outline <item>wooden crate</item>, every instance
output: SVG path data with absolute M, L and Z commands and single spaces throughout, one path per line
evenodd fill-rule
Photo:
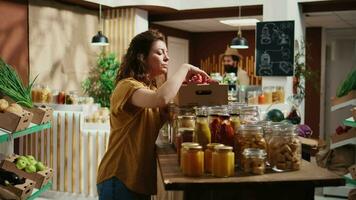
M 33 115 L 31 112 L 25 111 L 21 115 L 4 111 L 6 112 L 2 113 L 0 111 L 0 128 L 4 129 L 11 132 L 14 132 L 26 129 L 30 124 L 33 117 Z
M 190 83 L 182 85 L 174 99 L 174 103 L 178 106 L 207 106 L 224 105 L 228 104 L 228 85 L 224 84 L 213 83 L 207 84 L 195 84 Z
M 53 109 L 51 107 L 44 105 L 42 105 L 37 107 L 31 108 L 23 108 L 26 110 L 34 114 L 34 115 L 31 122 L 35 124 L 43 124 L 48 122 L 51 120 L 53 113 Z
M 6 186 L 0 185 L 0 199 L 15 199 L 24 200 L 28 198 L 32 193 L 33 189 L 35 185 L 35 182 L 29 179 L 27 179 L 26 178 L 25 183 L 12 186 Z
M 15 164 L 15 161 L 17 157 L 19 157 L 20 156 L 13 154 L 15 155 L 8 156 L 0 165 L 1 168 L 15 173 L 18 175 L 31 180 L 35 181 L 35 188 L 40 188 L 46 184 L 47 184 L 50 179 L 51 179 L 53 175 L 53 171 L 52 169 L 47 167 L 45 170 L 34 173 L 27 173 L 26 171 L 18 169 Z

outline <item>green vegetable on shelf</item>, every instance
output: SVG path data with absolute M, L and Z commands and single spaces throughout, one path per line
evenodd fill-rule
M 7 64 L 0 58 L 0 91 L 5 95 L 9 97 L 15 101 L 19 104 L 26 107 L 31 108 L 33 107 L 33 104 L 31 96 L 31 90 L 34 83 L 37 77 L 37 75 L 35 78 L 27 87 L 25 86 L 15 70 L 9 65 Z
M 350 91 L 355 90 L 356 90 L 356 69 L 353 69 L 351 73 L 348 73 L 348 74 L 345 80 L 338 86 L 336 95 L 337 97 L 341 97 L 347 95 Z

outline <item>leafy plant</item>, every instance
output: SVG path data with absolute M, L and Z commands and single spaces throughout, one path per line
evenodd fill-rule
M 341 97 L 347 95 L 350 91 L 355 90 L 356 90 L 356 69 L 353 69 L 350 74 L 349 72 L 345 80 L 338 86 L 336 95 L 337 97 Z
M 115 86 L 115 79 L 120 65 L 117 59 L 115 54 L 111 53 L 107 55 L 105 53 L 101 53 L 98 58 L 96 66 L 91 69 L 89 73 L 89 77 L 85 79 L 82 83 L 82 88 L 86 94 L 94 98 L 94 101 L 104 107 L 110 107 L 110 97 Z
M 38 74 L 35 78 L 27 87 L 25 86 L 24 85 L 21 79 L 18 75 L 14 68 L 7 64 L 0 58 L 0 92 L 9 97 L 17 103 L 21 105 L 32 109 L 33 105 L 31 94 L 32 87 L 34 83 L 38 76 Z

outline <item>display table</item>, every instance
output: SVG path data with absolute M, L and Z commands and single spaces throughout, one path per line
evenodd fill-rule
M 302 162 L 301 170 L 297 171 L 278 173 L 270 171 L 263 175 L 247 175 L 237 171 L 235 177 L 223 178 L 218 178 L 207 176 L 196 178 L 184 177 L 178 165 L 177 156 L 174 148 L 169 145 L 157 147 L 158 168 L 162 177 L 163 183 L 165 190 L 184 190 L 184 200 L 197 200 L 201 199 L 207 200 L 212 199 L 216 200 L 231 199 L 246 199 L 250 200 L 257 199 L 279 199 L 283 200 L 287 199 L 306 200 L 314 199 L 314 191 L 315 187 L 332 186 L 338 186 L 345 185 L 345 180 L 339 176 L 327 170 L 306 161 Z

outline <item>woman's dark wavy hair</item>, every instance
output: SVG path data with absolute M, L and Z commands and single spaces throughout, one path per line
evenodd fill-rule
M 116 79 L 116 84 L 121 80 L 130 77 L 132 77 L 137 80 L 146 83 L 144 84 L 149 84 L 150 82 L 148 75 L 149 70 L 145 62 L 146 59 L 149 54 L 152 44 L 156 41 L 160 40 L 165 41 L 164 35 L 156 30 L 149 30 L 136 35 L 131 41 L 129 47 L 126 54 L 123 59 L 123 61 L 119 69 Z

